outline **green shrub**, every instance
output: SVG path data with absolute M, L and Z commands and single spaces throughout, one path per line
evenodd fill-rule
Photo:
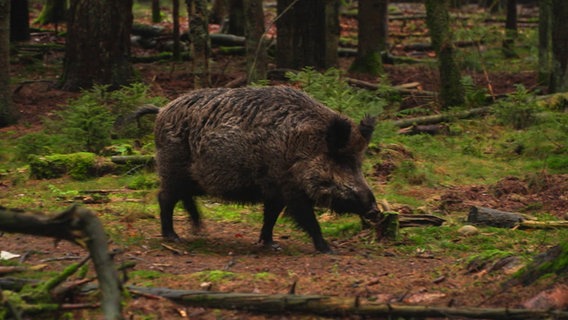
M 505 125 L 509 125 L 518 130 L 523 129 L 536 124 L 537 120 L 536 114 L 540 109 L 534 98 L 523 85 L 516 85 L 516 91 L 508 96 L 507 98 L 498 102 L 495 109 L 495 114 L 500 122 Z
M 288 72 L 286 75 L 290 80 L 299 84 L 302 89 L 315 99 L 321 102 L 329 107 L 354 119 L 361 119 L 366 113 L 375 116 L 381 113 L 387 104 L 387 99 L 379 97 L 390 94 L 386 87 L 375 91 L 354 88 L 350 86 L 344 78 L 341 70 L 332 68 L 322 74 L 310 68 L 306 68 L 297 73 Z

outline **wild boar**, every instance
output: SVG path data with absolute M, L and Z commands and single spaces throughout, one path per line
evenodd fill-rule
M 181 200 L 195 228 L 200 228 L 200 214 L 195 202 L 195 196 L 207 195 L 243 204 L 263 203 L 264 218 L 259 242 L 265 245 L 273 245 L 273 227 L 282 210 L 310 235 L 316 250 L 330 253 L 330 247 L 323 237 L 314 212 L 314 206 L 326 207 L 338 213 L 354 213 L 371 222 L 378 219 L 379 213 L 374 196 L 362 174 L 362 160 L 375 126 L 375 118 L 367 116 L 357 126 L 353 121 L 321 104 L 299 90 L 284 86 L 228 89 L 222 88 L 195 90 L 172 101 L 163 108 L 151 107 L 140 110 L 138 114 L 158 113 L 155 126 L 156 161 L 161 182 L 159 198 L 162 237 L 179 241 L 172 222 L 174 206 Z

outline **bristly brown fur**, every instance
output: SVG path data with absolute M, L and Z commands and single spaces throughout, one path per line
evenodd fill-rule
M 321 236 L 313 211 L 313 205 L 323 205 L 341 212 L 352 212 L 364 215 L 376 209 L 374 198 L 361 173 L 361 162 L 374 127 L 374 120 L 367 116 L 358 126 L 346 117 L 335 112 L 296 89 L 282 86 L 276 87 L 227 89 L 223 88 L 197 90 L 173 100 L 160 111 L 156 120 L 155 133 L 158 169 L 161 180 L 160 202 L 163 234 L 169 237 L 177 237 L 171 226 L 171 212 L 176 202 L 182 200 L 195 225 L 199 226 L 199 216 L 192 196 L 206 194 L 241 203 L 263 202 L 265 206 L 265 223 L 261 236 L 261 242 L 272 242 L 272 225 L 279 213 L 285 206 L 301 227 L 310 233 L 318 250 L 327 252 L 329 248 Z

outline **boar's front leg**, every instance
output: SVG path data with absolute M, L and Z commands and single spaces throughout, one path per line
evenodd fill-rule
M 315 216 L 313 204 L 306 196 L 304 199 L 295 199 L 287 205 L 286 213 L 292 216 L 299 227 L 308 233 L 311 237 L 316 250 L 323 253 L 331 253 L 333 252 L 327 243 L 323 238 L 320 226 Z
M 259 242 L 265 246 L 270 246 L 274 244 L 273 237 L 273 228 L 276 222 L 279 215 L 284 207 L 284 201 L 278 200 L 270 199 L 272 200 L 265 200 L 264 204 L 263 215 L 263 225 L 261 231 Z

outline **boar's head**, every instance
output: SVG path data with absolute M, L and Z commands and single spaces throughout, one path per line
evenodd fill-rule
M 331 119 L 325 131 L 324 146 L 320 146 L 317 153 L 313 154 L 302 166 L 304 170 L 300 175 L 302 184 L 308 196 L 313 200 L 316 205 L 327 207 L 338 213 L 355 213 L 371 221 L 376 221 L 379 214 L 375 198 L 362 173 L 362 164 L 363 158 L 374 129 L 375 121 L 373 117 L 367 116 L 357 125 L 345 118 L 338 116 Z

